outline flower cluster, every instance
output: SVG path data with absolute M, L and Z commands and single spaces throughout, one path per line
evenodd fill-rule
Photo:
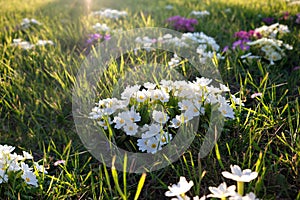
M 189 14 L 192 15 L 198 18 L 210 15 L 210 12 L 209 12 L 205 10 L 203 11 L 193 11 Z
M 110 28 L 105 24 L 96 23 L 96 24 L 92 26 L 95 31 L 103 32 L 107 32 L 110 31 Z
M 122 17 L 124 17 L 128 15 L 126 11 L 120 11 L 113 9 L 106 9 L 104 10 L 96 11 L 92 13 L 92 15 L 96 15 L 101 17 L 113 19 L 118 19 Z
M 27 41 L 23 41 L 22 39 L 13 39 L 12 47 L 13 46 L 19 47 L 26 50 L 31 49 L 32 49 L 37 46 L 54 45 L 53 41 L 49 40 L 39 40 L 34 44 L 31 43 Z
M 279 39 L 286 34 L 290 32 L 287 26 L 277 23 L 267 26 L 265 25 L 250 31 L 240 31 L 235 33 L 235 37 L 240 39 L 233 43 L 232 49 L 236 49 L 238 48 L 243 51 L 251 51 L 241 56 L 242 59 L 247 58 L 258 58 L 262 57 L 270 61 L 270 65 L 274 65 L 274 61 L 281 60 L 284 55 L 285 57 L 285 50 L 292 50 L 293 48 L 291 45 L 283 43 L 283 41 Z
M 249 50 L 250 48 L 251 47 L 247 45 L 247 42 L 251 41 L 253 39 L 257 38 L 261 38 L 261 37 L 260 33 L 253 30 L 247 31 L 249 32 L 245 31 L 241 30 L 241 31 L 235 33 L 234 36 L 239 39 L 233 43 L 232 48 L 232 49 L 236 49 L 238 47 L 242 50 Z
M 24 18 L 21 23 L 21 25 L 23 28 L 27 28 L 31 26 L 29 25 L 41 25 L 41 23 L 35 19 L 31 18 L 32 19 Z
M 195 30 L 194 25 L 197 25 L 198 23 L 198 21 L 197 20 L 192 18 L 190 19 L 179 16 L 173 16 L 167 19 L 167 23 L 171 25 L 175 30 L 180 31 L 187 32 L 185 31 L 192 32 Z
M 103 39 L 104 40 L 109 40 L 111 38 L 110 34 L 106 34 L 104 35 L 96 33 L 94 34 L 89 34 L 89 36 L 87 40 L 86 39 L 86 44 L 90 45 L 95 43 L 96 42 L 97 42 Z
M 15 148 L 16 147 L 5 145 L 0 145 L 0 184 L 5 183 L 9 181 L 10 174 L 14 174 L 17 176 L 19 175 L 28 185 L 32 185 L 36 187 L 38 186 L 38 181 L 36 175 L 37 172 L 47 173 L 47 172 L 44 167 L 40 165 L 36 162 L 33 162 L 33 166 L 29 167 L 30 166 L 24 162 L 27 160 L 32 160 L 33 156 L 27 152 L 23 150 L 23 155 L 19 155 L 13 152 Z
M 284 41 L 277 39 L 279 38 L 286 34 L 290 32 L 287 26 L 278 23 L 268 26 L 263 26 L 256 29 L 255 28 L 255 32 L 259 32 L 262 36 L 262 38 L 260 38 L 254 41 L 248 42 L 246 43 L 249 45 L 259 49 L 260 50 L 260 54 L 262 54 L 265 59 L 269 60 L 271 65 L 274 65 L 274 61 L 276 61 L 281 60 L 284 55 L 285 57 L 285 50 L 291 50 L 294 48 L 290 45 L 285 43 L 282 42 Z
M 275 17 L 268 17 L 262 18 L 262 22 L 266 24 L 266 25 L 270 25 L 274 23 L 282 23 L 286 24 L 289 23 L 294 24 L 292 23 L 299 24 L 300 24 L 300 13 L 296 14 L 297 15 L 292 15 L 288 12 L 284 12 L 279 15 L 281 16 Z
M 200 200 L 204 200 L 207 198 L 218 198 L 224 200 L 228 198 L 231 200 L 259 200 L 253 192 L 251 192 L 243 196 L 244 190 L 244 182 L 250 182 L 258 176 L 258 172 L 252 172 L 249 168 L 242 171 L 240 167 L 236 165 L 232 166 L 231 164 L 231 173 L 226 171 L 221 173 L 225 177 L 237 181 L 238 192 L 236 192 L 236 186 L 234 185 L 227 187 L 226 181 L 222 183 L 217 187 L 209 187 L 211 194 L 201 197 Z M 185 177 L 180 177 L 180 180 L 178 184 L 174 184 L 168 187 L 169 191 L 165 192 L 165 196 L 172 197 L 176 196 L 178 198 L 172 198 L 172 200 L 190 200 L 190 197 L 184 194 L 189 191 L 194 184 L 192 180 L 188 182 Z M 195 196 L 192 200 L 199 200 L 199 196 Z
M 168 144 L 172 139 L 172 134 L 170 134 L 170 130 L 178 129 L 182 125 L 188 122 L 194 118 L 205 114 L 205 108 L 211 105 L 217 105 L 220 112 L 224 117 L 234 118 L 234 110 L 226 99 L 221 94 L 224 92 L 229 92 L 229 88 L 222 84 L 218 88 L 211 85 L 212 80 L 201 77 L 192 82 L 188 81 L 180 81 L 162 80 L 159 85 L 148 82 L 142 85 L 127 86 L 121 94 L 121 99 L 111 98 L 100 100 L 92 110 L 90 114 L 90 119 L 95 119 L 100 126 L 107 130 L 110 125 L 129 136 L 137 136 L 138 133 L 141 133 L 141 138 L 136 141 L 140 151 L 154 154 L 161 149 L 163 145 Z M 139 111 L 144 106 L 155 109 L 151 112 L 150 110 L 147 114 L 142 115 Z M 233 103 L 241 103 L 239 99 L 235 97 L 236 101 Z M 159 104 L 162 108 L 160 110 L 156 108 Z M 150 123 L 140 123 L 143 121 L 150 121 Z
M 144 49 L 149 50 L 153 49 L 150 47 L 155 43 L 159 43 L 172 44 L 179 47 L 183 47 L 192 48 L 192 46 L 196 46 L 195 51 L 199 55 L 200 61 L 201 64 L 205 64 L 207 61 L 212 59 L 214 55 L 215 52 L 219 51 L 220 47 L 212 37 L 208 36 L 202 32 L 188 33 L 190 32 L 182 34 L 181 38 L 175 37 L 174 38 L 171 34 L 167 34 L 163 36 L 158 38 L 140 37 L 136 38 L 136 42 L 142 44 Z M 222 59 L 222 58 L 221 54 L 217 53 L 216 52 L 216 56 L 218 59 Z

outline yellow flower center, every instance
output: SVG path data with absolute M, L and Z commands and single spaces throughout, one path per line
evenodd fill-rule
M 30 182 L 30 178 L 27 177 L 25 178 L 26 182 Z
M 157 145 L 156 144 L 152 144 L 151 147 L 152 148 L 156 148 Z

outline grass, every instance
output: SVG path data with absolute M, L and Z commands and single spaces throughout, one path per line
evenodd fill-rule
M 291 32 L 286 39 L 295 47 L 286 57 L 271 67 L 264 60 L 247 64 L 240 61 L 239 52 L 233 53 L 224 60 L 220 61 L 218 66 L 224 82 L 230 86 L 232 93 L 238 93 L 242 99 L 246 100 L 244 107 L 237 108 L 237 118 L 226 123 L 217 145 L 207 157 L 199 159 L 197 155 L 203 138 L 201 133 L 197 134 L 195 140 L 187 151 L 179 160 L 160 170 L 141 175 L 118 172 L 95 159 L 85 148 L 77 134 L 72 115 L 72 90 L 76 81 L 75 77 L 89 49 L 85 45 L 86 38 L 92 31 L 91 25 L 97 22 L 105 23 L 113 29 L 121 28 L 125 30 L 141 27 L 167 27 L 165 19 L 174 15 L 187 16 L 193 10 L 207 10 L 212 14 L 200 20 L 195 29 L 215 38 L 220 46 L 230 45 L 234 41 L 233 34 L 240 30 L 249 30 L 262 25 L 261 18 L 269 16 L 280 16 L 282 12 L 287 11 L 292 15 L 300 12 L 300 6 L 288 6 L 284 1 L 274 0 L 263 1 L 253 0 L 248 1 L 224 0 L 209 1 L 205 0 L 200 3 L 195 0 L 173 1 L 143 0 L 111 1 L 92 0 L 89 7 L 86 1 L 73 0 L 21 1 L 12 0 L 8 3 L 1 0 L 0 35 L 0 143 L 17 146 L 19 150 L 31 150 L 35 158 L 41 161 L 46 167 L 49 174 L 42 177 L 40 187 L 23 191 L 8 190 L 0 184 L 0 197 L 6 199 L 133 199 L 139 191 L 139 199 L 162 199 L 169 183 L 177 183 L 179 176 L 184 176 L 189 180 L 193 180 L 195 185 L 189 194 L 202 196 L 209 193 L 208 186 L 215 186 L 224 181 L 221 172 L 229 169 L 230 164 L 237 164 L 244 168 L 249 168 L 259 173 L 259 178 L 251 182 L 246 192 L 254 191 L 260 199 L 300 199 L 300 112 L 299 107 L 300 87 L 300 71 L 291 70 L 299 64 L 300 42 L 299 27 L 288 23 Z M 118 81 L 116 77 L 122 77 L 130 64 L 145 64 L 147 56 L 142 54 L 139 60 L 125 60 L 123 71 L 119 69 L 121 61 L 113 63 L 108 70 L 106 79 L 101 81 L 103 85 L 113 84 Z M 87 15 L 92 11 L 110 7 L 128 11 L 129 16 L 120 20 L 100 20 Z M 42 39 L 52 40 L 56 45 L 42 47 L 32 51 L 25 51 L 10 46 L 13 38 L 23 38 L 32 42 Z M 34 18 L 44 24 L 40 27 L 35 27 L 23 30 L 19 27 L 24 17 Z M 65 165 L 53 166 L 56 160 L 67 160 Z M 254 92 L 261 92 L 263 97 L 249 98 Z M 173 10 L 164 10 L 167 4 L 175 5 Z M 228 8 L 232 9 L 230 14 L 224 11 Z M 108 95 L 112 89 L 108 86 Z

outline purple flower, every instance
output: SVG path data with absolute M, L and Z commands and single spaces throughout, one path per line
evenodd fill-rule
M 104 36 L 104 40 L 108 40 L 112 38 L 111 37 L 109 34 L 107 34 Z
M 289 18 L 289 12 L 284 12 L 282 17 L 279 18 L 279 20 L 288 20 Z
M 229 46 L 225 46 L 222 51 L 223 52 L 227 52 L 229 50 Z
M 186 31 L 193 32 L 195 29 L 193 25 L 199 24 L 197 20 L 192 18 L 190 19 L 179 16 L 172 16 L 166 20 L 175 30 L 182 31 Z
M 254 30 L 250 30 L 249 32 L 248 30 L 248 35 L 249 33 L 250 37 L 261 38 L 262 37 L 261 33 L 257 32 Z
M 248 42 L 251 40 L 244 39 L 242 40 L 238 40 L 233 43 L 232 48 L 234 51 L 238 46 L 241 50 L 246 51 L 244 50 L 249 50 L 250 48 L 250 46 L 246 45 L 246 42 Z
M 96 41 L 98 41 L 98 40 L 103 38 L 104 37 L 100 34 L 96 34 L 98 33 L 94 34 L 90 34 L 89 37 L 86 42 L 88 44 L 90 44 Z
M 234 36 L 241 39 L 249 39 L 250 36 L 249 35 L 247 31 L 245 31 L 241 30 L 241 31 L 235 33 Z
M 274 20 L 274 18 L 270 17 L 266 17 L 268 18 L 263 18 L 262 21 L 266 24 L 268 25 L 273 24 Z
M 295 71 L 300 69 L 300 66 L 296 66 L 291 70 Z
M 295 15 L 297 16 L 295 17 L 297 17 L 295 23 L 300 24 L 300 13 L 299 13 Z

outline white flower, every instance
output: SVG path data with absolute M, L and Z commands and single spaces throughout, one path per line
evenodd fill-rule
M 16 159 L 14 160 L 9 161 L 9 163 L 7 163 L 8 165 L 7 171 L 17 171 L 21 170 L 21 168 L 19 164 Z
M 160 141 L 160 145 L 163 145 L 169 143 L 172 139 L 172 135 L 167 132 L 162 133 L 164 134 L 160 134 L 156 135 L 156 138 Z
M 183 100 L 180 102 L 178 102 L 178 105 L 180 109 L 178 110 L 184 111 L 188 110 L 191 106 L 193 103 L 192 101 L 188 100 Z
M 228 185 L 224 182 L 217 187 L 209 187 L 209 189 L 212 194 L 207 195 L 207 197 L 219 198 L 222 199 L 220 198 L 225 198 L 229 196 L 235 195 L 236 191 L 235 193 L 236 186 L 234 185 L 233 185 L 229 187 L 226 186 Z
M 97 124 L 104 128 L 104 130 L 108 130 L 107 129 L 110 123 L 111 125 L 113 123 L 110 118 L 109 116 L 108 120 L 103 120 L 105 119 L 97 121 Z
M 132 122 L 130 123 L 126 123 L 126 124 L 123 128 L 126 134 L 129 135 L 135 135 L 137 133 L 138 129 L 138 125 Z
M 282 59 L 282 58 L 281 54 L 276 51 L 273 51 L 268 54 L 266 54 L 266 58 L 269 60 L 271 65 L 274 65 L 274 61 L 277 61 Z
M 196 77 L 196 81 L 193 82 L 201 87 L 204 87 L 209 85 L 212 81 L 212 79 L 210 79 L 202 77 L 200 78 Z
M 194 198 L 193 196 L 193 200 L 204 200 L 206 199 L 206 196 L 203 196 L 199 199 L 199 196 L 195 196 Z
M 12 46 L 16 46 L 26 50 L 34 48 L 35 45 L 34 45 L 27 41 L 23 41 L 20 39 L 13 39 L 13 43 Z
M 172 90 L 174 86 L 174 82 L 170 80 L 161 80 L 160 82 L 160 86 L 163 90 L 163 91 L 167 92 L 166 93 L 171 91 Z M 175 53 L 174 56 L 176 55 L 177 56 Z
M 92 15 L 99 15 L 101 17 L 109 18 L 113 19 L 117 19 L 121 17 L 127 16 L 127 12 L 125 11 L 120 11 L 113 9 L 104 9 L 106 10 L 97 11 L 92 13 Z
M 201 17 L 206 16 L 211 14 L 207 11 L 205 10 L 203 11 L 193 11 L 189 14 L 192 15 L 193 15 L 197 17 Z
M 168 127 L 177 128 L 181 125 L 182 121 L 180 120 L 182 120 L 180 115 L 176 115 L 176 117 L 171 120 L 171 122 L 172 124 Z
M 213 104 L 218 103 L 218 100 L 216 95 L 212 94 L 208 94 L 205 100 L 205 103 L 208 104 Z
M 27 164 L 23 162 L 21 162 L 21 168 L 23 172 L 31 172 L 32 170 L 33 169 L 29 167 L 28 164 Z
M 180 62 L 182 59 L 180 57 L 179 58 L 175 52 L 173 59 L 172 57 L 171 59 L 168 63 L 168 64 L 170 67 L 177 66 Z
M 25 151 L 23 151 L 24 160 L 25 159 L 33 159 L 33 156 L 29 153 Z
M 221 91 L 225 92 L 229 92 L 230 91 L 229 87 L 225 86 L 225 85 L 220 83 L 220 87 Z
M 231 106 L 225 103 L 221 103 L 220 107 L 218 109 L 222 114 L 225 118 L 226 117 L 233 119 L 235 118 L 233 109 L 231 108 L 233 107 L 229 107 Z
M 133 86 L 127 86 L 123 92 L 121 94 L 121 98 L 126 100 L 131 98 L 132 94 L 133 94 L 138 91 L 139 91 L 140 87 L 140 85 L 135 85 Z
M 252 192 L 249 193 L 244 196 L 239 196 L 241 195 L 237 194 L 236 195 L 229 198 L 229 200 L 258 200 L 260 199 L 256 198 L 256 195 Z
M 147 100 L 148 96 L 147 91 L 145 90 L 141 90 L 143 91 L 137 91 L 135 94 L 137 102 L 145 102 Z
M 132 106 L 130 110 L 129 111 L 125 111 L 120 113 L 118 113 L 118 117 L 116 119 L 115 123 L 119 124 L 116 126 L 118 127 L 122 127 L 123 122 L 124 119 L 125 123 L 139 122 L 141 119 L 141 117 L 139 113 L 135 111 L 134 107 Z M 121 120 L 122 118 L 123 120 Z
M 199 113 L 204 114 L 205 110 L 205 109 L 198 105 L 198 106 L 193 103 L 192 104 L 185 112 L 185 115 L 191 115 L 193 117 L 199 116 L 201 114 Z
M 162 128 L 163 127 L 159 124 L 156 124 L 154 123 L 149 126 L 147 126 L 148 130 L 149 131 L 146 131 L 143 135 L 142 133 L 142 138 L 149 138 L 154 136 L 160 133 Z
M 165 90 L 161 89 L 154 89 L 156 90 L 151 90 L 150 93 L 151 99 L 155 100 L 159 100 L 164 103 L 169 101 L 169 95 Z
M 11 146 L 4 144 L 6 145 L 0 145 L 0 152 L 2 152 L 4 154 L 10 154 L 13 150 L 14 152 L 15 147 Z
M 180 179 L 180 180 L 177 184 L 173 184 L 173 185 L 168 187 L 169 189 L 169 191 L 165 192 L 165 196 L 171 197 L 172 196 L 177 196 L 177 197 L 181 195 L 183 195 L 188 191 L 189 191 L 194 184 L 193 181 L 187 182 L 186 178 L 181 176 Z
M 147 143 L 148 149 L 147 148 L 147 153 L 151 153 L 153 154 L 160 150 L 161 150 L 161 145 L 159 143 L 160 141 L 156 139 L 158 138 L 153 137 L 151 138 L 149 138 Z
M 147 82 L 143 84 L 144 87 L 149 90 L 154 90 L 156 86 L 157 85 L 149 82 Z
M 161 150 L 161 145 L 159 144 L 160 140 L 159 140 L 155 137 L 151 137 L 149 138 L 142 138 L 137 140 L 138 143 L 137 144 L 139 148 L 139 150 L 143 151 L 147 151 L 147 153 L 151 153 L 154 154 L 159 150 Z
M 159 100 L 161 95 L 161 90 L 159 89 L 153 89 L 155 90 L 151 90 L 150 95 L 151 95 L 151 99 L 155 100 Z
M 173 6 L 171 5 L 167 5 L 166 4 L 165 9 L 170 10 L 174 9 L 173 8 Z
M 117 129 L 121 129 L 125 124 L 125 120 L 119 116 L 116 116 L 116 118 L 115 116 L 113 121 L 115 124 L 115 126 L 113 126 Z
M 128 116 L 128 119 L 132 122 L 138 122 L 142 119 L 141 118 L 140 114 L 136 112 L 133 106 L 132 106 L 130 111 L 127 112 Z
M 38 46 L 44 46 L 48 44 L 50 45 L 54 45 L 54 42 L 50 40 L 37 40 L 39 41 L 35 44 Z
M 154 110 L 152 114 L 152 116 L 155 122 L 157 122 L 161 124 L 165 124 L 169 119 L 169 117 L 165 112 Z
M 0 167 L 0 184 L 3 183 L 7 182 L 8 180 L 8 176 L 5 171 L 6 170 L 2 170 Z
M 96 24 L 92 26 L 94 30 L 98 31 L 107 32 L 111 29 L 105 24 L 96 23 Z
M 36 177 L 34 173 L 30 171 L 24 171 L 24 172 L 21 177 L 23 178 L 23 179 L 28 185 L 32 185 L 36 187 L 38 186 L 38 182 Z
M 231 98 L 234 103 L 238 105 L 244 106 L 244 102 L 243 104 L 240 98 L 237 98 L 233 95 L 231 95 Z
M 46 171 L 44 166 L 42 165 L 40 165 L 36 162 L 33 163 L 35 167 L 38 171 L 43 173 L 48 174 L 48 172 Z
M 41 23 L 35 19 L 31 18 L 33 19 L 24 18 L 21 23 L 21 26 L 25 27 L 23 28 L 27 28 L 30 26 L 31 22 L 32 24 L 41 25 Z
M 142 139 L 138 139 L 137 142 L 137 146 L 138 146 L 140 151 L 145 152 L 143 151 L 147 151 L 148 147 L 147 145 L 148 143 L 149 138 L 140 138 Z
M 253 172 L 249 169 L 246 169 L 242 171 L 240 167 L 237 165 L 233 165 L 235 166 L 230 165 L 231 171 L 231 173 L 226 171 L 221 174 L 226 178 L 234 180 L 238 182 L 249 182 L 254 179 L 258 176 L 258 174 L 257 172 Z

